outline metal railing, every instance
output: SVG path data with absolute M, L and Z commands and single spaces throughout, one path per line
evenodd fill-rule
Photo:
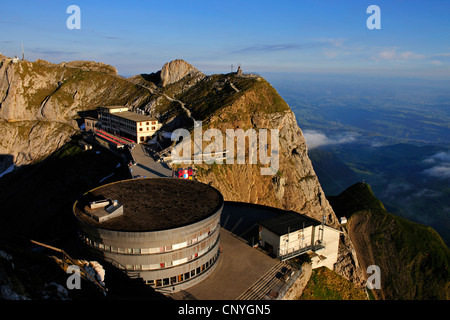
M 314 251 L 322 249 L 326 247 L 326 243 L 323 241 L 317 240 L 314 245 L 298 246 L 291 248 L 287 249 L 281 248 L 278 249 L 277 256 L 280 260 L 284 261 L 302 254 L 307 252 L 308 251 Z

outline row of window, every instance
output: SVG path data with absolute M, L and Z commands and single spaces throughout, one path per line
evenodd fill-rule
M 135 255 L 164 253 L 188 247 L 197 243 L 201 241 L 211 235 L 215 233 L 220 227 L 218 222 L 214 227 L 214 228 L 204 233 L 198 237 L 189 240 L 184 242 L 172 245 L 153 248 L 120 248 L 108 245 L 103 244 L 91 239 L 86 235 L 80 234 L 81 239 L 88 245 L 97 248 L 101 250 L 115 253 Z
M 154 127 L 153 125 L 151 128 L 152 131 L 155 131 L 156 129 L 155 125 Z M 142 132 L 143 130 L 143 128 L 139 128 L 139 131 Z M 148 128 L 147 126 L 146 131 L 149 131 L 149 127 Z
M 128 271 L 146 271 L 162 269 L 168 268 L 176 266 L 187 263 L 199 258 L 208 252 L 218 244 L 219 237 L 217 237 L 216 241 L 207 247 L 200 251 L 188 257 L 168 262 L 164 262 L 160 263 L 143 265 L 127 265 L 123 266 L 115 260 L 115 265 L 120 269 L 124 269 Z
M 189 262 L 198 258 L 202 256 L 210 250 L 217 242 L 217 240 L 215 243 L 200 251 L 188 257 L 187 257 L 169 262 L 155 264 L 143 265 L 127 265 L 125 266 L 125 270 L 132 271 L 147 271 L 152 270 L 163 269 L 172 267 L 176 266 Z
M 167 278 L 152 280 L 146 280 L 146 284 L 147 284 L 153 287 L 161 287 L 173 285 L 182 283 L 191 279 L 197 276 L 206 271 L 211 267 L 212 267 L 217 260 L 220 253 L 221 252 L 217 252 L 211 259 L 204 264 L 188 272 Z
M 139 126 L 143 126 L 145 124 L 143 122 L 139 122 L 138 124 Z M 157 123 L 157 121 L 151 121 L 151 122 L 152 125 L 156 125 Z M 146 124 L 147 126 L 150 125 L 150 122 L 146 122 L 145 126 Z

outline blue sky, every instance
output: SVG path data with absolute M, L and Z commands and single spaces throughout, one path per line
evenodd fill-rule
M 23 1 L 19 5 L 12 1 L 2 3 L 2 13 L 0 19 L 0 52 L 8 56 L 21 55 L 21 42 L 24 43 L 26 59 L 30 60 L 43 59 L 55 63 L 74 60 L 91 60 L 104 62 L 115 66 L 120 74 L 127 76 L 158 71 L 165 62 L 181 57 L 205 73 L 229 72 L 232 64 L 241 64 L 245 71 L 258 73 L 273 72 L 355 74 L 418 77 L 438 79 L 450 79 L 450 1 L 444 0 L 417 1 L 413 0 L 361 0 L 233 1 L 134 1 L 84 1 L 80 0 L 62 1 Z M 65 10 L 73 3 L 81 8 L 81 30 L 69 30 L 65 25 L 70 15 Z M 373 4 L 381 8 L 381 30 L 369 30 L 365 24 L 370 15 L 366 13 L 367 7 Z

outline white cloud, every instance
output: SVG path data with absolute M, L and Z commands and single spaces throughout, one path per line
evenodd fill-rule
M 429 157 L 422 161 L 425 163 L 432 163 L 430 164 L 441 162 L 449 162 L 450 164 L 450 151 L 446 151 L 448 152 L 439 152 Z
M 432 60 L 431 63 L 432 64 L 436 66 L 442 66 L 443 64 L 441 61 L 437 60 Z
M 435 190 L 431 190 L 431 189 L 426 188 L 416 192 L 411 195 L 412 197 L 421 198 L 425 197 L 432 198 L 439 197 L 443 196 L 443 193 L 439 191 Z
M 450 178 L 450 164 L 444 164 L 440 165 L 437 165 L 428 169 L 427 169 L 422 172 L 427 175 L 441 179 L 445 179 Z
M 306 130 L 303 132 L 308 148 L 313 149 L 320 146 L 341 144 L 353 142 L 357 139 L 358 134 L 350 132 L 342 134 L 336 136 L 331 138 L 327 137 L 324 133 L 314 130 Z
M 419 54 L 417 54 L 411 51 L 397 52 L 397 49 L 393 48 L 394 49 L 389 49 L 379 52 L 377 56 L 373 58 L 373 60 L 378 61 L 405 61 L 413 59 L 419 59 L 424 58 L 424 56 Z
M 423 173 L 430 176 L 442 179 L 450 178 L 450 151 L 445 152 L 440 152 L 433 155 L 422 161 L 428 164 L 435 165 L 432 167 L 427 169 L 422 172 Z

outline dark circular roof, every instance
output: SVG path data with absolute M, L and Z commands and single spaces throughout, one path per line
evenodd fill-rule
M 88 224 L 104 229 L 119 231 L 139 232 L 165 230 L 185 226 L 202 220 L 216 213 L 223 206 L 223 197 L 219 191 L 212 187 L 200 182 L 175 178 L 140 178 L 111 183 L 92 190 L 84 194 L 74 205 L 74 214 L 80 220 Z M 105 199 L 118 200 L 119 204 L 123 204 L 123 215 L 101 222 L 97 221 L 85 214 L 90 202 Z

